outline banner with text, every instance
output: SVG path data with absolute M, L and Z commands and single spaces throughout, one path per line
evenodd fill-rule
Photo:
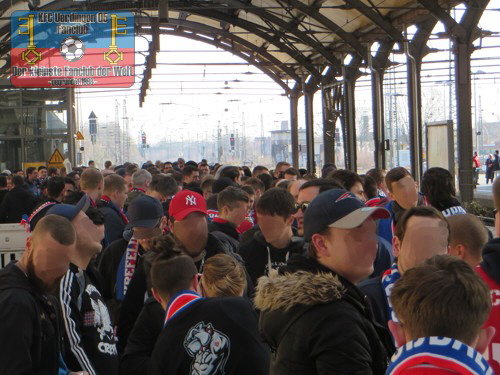
M 15 11 L 11 17 L 11 83 L 16 87 L 129 87 L 134 84 L 135 44 L 134 17 L 131 12 L 119 11 L 114 12 L 80 11 Z

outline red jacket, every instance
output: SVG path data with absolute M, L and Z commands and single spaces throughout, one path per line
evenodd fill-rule
M 478 168 L 480 167 L 480 160 L 478 156 L 474 156 L 476 157 L 473 157 L 473 167 Z
M 489 287 L 492 300 L 492 309 L 484 327 L 492 326 L 495 327 L 496 331 L 489 345 L 487 350 L 483 355 L 488 361 L 496 374 L 500 374 L 500 285 L 496 282 L 486 273 L 481 264 L 475 268 L 479 274 Z

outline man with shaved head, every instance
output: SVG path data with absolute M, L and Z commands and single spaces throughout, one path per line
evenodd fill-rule
M 367 296 L 373 311 L 375 319 L 382 325 L 388 327 L 389 320 L 398 321 L 389 300 L 393 286 L 406 271 L 423 263 L 435 255 L 445 254 L 449 253 L 449 225 L 441 212 L 430 206 L 419 206 L 408 209 L 397 223 L 393 240 L 393 253 L 397 261 L 380 277 L 369 279 L 361 283 L 359 287 Z
M 50 294 L 57 288 L 59 281 L 69 268 L 71 254 L 75 252 L 76 235 L 74 227 L 68 219 L 54 215 L 48 215 L 40 220 L 31 235 L 26 241 L 25 252 L 19 262 L 12 262 L 0 271 L 0 337 L 2 341 L 2 350 L 0 350 L 0 374 L 57 374 L 59 366 L 60 340 L 60 324 L 56 298 Z
M 91 206 L 95 207 L 97 202 L 100 198 L 103 192 L 104 184 L 104 180 L 101 172 L 94 168 L 88 168 L 81 174 L 80 181 L 80 186 L 81 190 L 89 196 Z
M 450 226 L 450 255 L 453 255 L 467 262 L 472 267 L 476 267 L 482 260 L 482 255 L 483 249 L 488 240 L 488 230 L 482 222 L 477 216 L 470 214 L 457 214 L 446 218 Z

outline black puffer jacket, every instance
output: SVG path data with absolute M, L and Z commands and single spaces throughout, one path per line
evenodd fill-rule
M 279 275 L 275 274 L 261 278 L 257 287 L 255 302 L 256 307 L 261 310 L 259 328 L 265 340 L 271 347 L 273 354 L 270 375 L 348 374 L 355 375 L 385 374 L 388 360 L 394 349 L 388 332 L 373 321 L 370 309 L 360 291 L 352 284 L 316 262 L 302 257 L 294 257 Z

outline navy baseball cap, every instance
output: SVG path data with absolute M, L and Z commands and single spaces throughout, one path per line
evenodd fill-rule
M 146 195 L 141 195 L 132 200 L 128 206 L 127 214 L 129 219 L 129 222 L 126 228 L 133 228 L 134 232 L 134 238 L 139 239 L 155 237 L 161 234 L 161 229 L 159 226 L 161 220 L 164 215 L 162 206 L 159 200 L 153 197 Z
M 86 193 L 79 201 L 76 205 L 64 204 L 56 204 L 52 206 L 48 211 L 47 209 L 46 215 L 52 214 L 64 217 L 71 221 L 77 216 L 80 211 L 84 212 L 89 208 L 90 202 L 89 198 Z
M 304 237 L 307 241 L 311 240 L 313 234 L 320 233 L 328 228 L 351 229 L 355 228 L 361 225 L 364 221 L 370 217 L 377 219 L 386 219 L 390 217 L 389 211 L 381 207 L 368 207 L 352 193 L 342 189 L 331 189 L 320 194 L 309 204 L 304 214 Z

